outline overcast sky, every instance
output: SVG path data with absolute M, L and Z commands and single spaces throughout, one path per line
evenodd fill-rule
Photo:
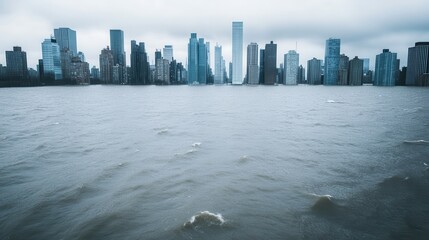
M 125 50 L 127 54 L 127 61 L 129 65 L 130 41 L 145 42 L 151 62 L 154 58 L 154 51 L 166 45 L 173 45 L 175 58 L 186 64 L 187 45 L 191 32 L 195 32 L 207 41 L 211 42 L 211 57 L 213 62 L 214 54 L 213 46 L 217 43 L 223 46 L 223 55 L 227 62 L 231 61 L 231 45 L 232 21 L 244 21 L 244 58 L 247 45 L 251 42 L 257 42 L 262 49 L 272 39 L 277 45 L 278 56 L 277 64 L 283 63 L 283 54 L 289 50 L 297 48 L 300 55 L 300 63 L 306 66 L 306 61 L 314 57 L 323 59 L 326 38 L 333 37 L 341 39 L 341 52 L 352 58 L 356 56 L 371 59 L 371 66 L 374 66 L 375 57 L 384 47 L 398 53 L 402 66 L 406 65 L 408 47 L 413 46 L 416 41 L 429 41 L 429 6 L 427 0 L 265 0 L 181 0 L 114 0 L 0 0 L 0 63 L 5 65 L 5 51 L 11 50 L 13 46 L 20 46 L 27 52 L 28 66 L 34 69 L 41 56 L 41 42 L 53 34 L 53 28 L 68 27 L 77 32 L 78 51 L 83 51 L 89 64 L 99 66 L 98 59 L 101 49 L 109 45 L 109 29 L 123 29 L 125 37 Z

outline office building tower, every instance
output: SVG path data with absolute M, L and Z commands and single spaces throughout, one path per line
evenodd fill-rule
M 299 59 L 299 55 L 296 51 L 292 50 L 291 50 L 286 54 L 284 56 L 284 84 L 287 85 L 294 85 L 298 84 L 298 77 Z
M 166 59 L 160 58 L 162 59 L 157 59 L 156 62 L 155 75 L 156 73 L 155 80 L 155 84 L 160 85 L 169 85 L 170 83 L 170 62 Z
M 304 84 L 306 83 L 305 78 L 305 69 L 301 64 L 298 68 L 298 84 Z
M 61 65 L 62 75 L 64 80 L 70 81 L 71 77 L 71 67 L 73 55 L 72 51 L 66 48 L 65 48 L 61 50 L 60 51 Z
M 368 58 L 364 58 L 362 59 L 363 61 L 363 72 L 364 74 L 368 73 L 369 69 L 370 59 Z
M 265 49 L 260 49 L 260 57 L 259 55 L 260 62 L 259 67 L 260 65 L 259 78 L 259 84 L 265 84 L 265 79 L 264 81 L 265 75 L 264 67 L 265 63 Z
M 204 41 L 204 38 L 200 38 L 198 44 L 198 80 L 199 84 L 207 84 L 208 69 L 208 65 L 207 50 L 206 45 Z
M 337 85 L 348 85 L 348 75 L 349 61 L 349 57 L 344 54 L 341 54 L 340 57 L 338 75 L 338 81 Z
M 136 41 L 132 39 L 131 44 L 131 54 L 130 58 L 131 62 L 130 75 L 130 80 L 129 84 L 134 85 L 139 85 L 150 84 L 149 79 L 149 65 L 147 57 L 147 54 L 145 50 L 145 45 L 142 41 L 137 45 Z
M 429 82 L 427 81 L 429 74 L 429 42 L 416 42 L 414 47 L 410 47 L 408 50 L 408 60 L 406 72 L 406 79 L 405 83 L 409 86 L 428 86 Z
M 226 83 L 231 84 L 232 84 L 232 74 L 233 66 L 232 62 L 229 62 L 228 75 L 228 82 Z
M 363 82 L 364 62 L 361 58 L 360 60 L 357 56 L 350 60 L 349 63 L 349 75 L 348 79 L 349 85 L 362 85 Z
M 89 65 L 87 62 L 81 61 L 81 58 L 77 56 L 78 57 L 73 57 L 71 61 L 71 83 L 81 85 L 89 85 L 90 83 L 90 74 Z
M 191 36 L 189 40 L 188 49 L 188 84 L 197 84 L 199 83 L 198 78 L 198 43 L 197 34 L 195 33 L 191 33 Z
M 259 76 L 258 55 L 258 44 L 256 43 L 250 43 L 247 47 L 247 69 L 246 73 L 247 79 L 247 84 L 259 84 Z
M 325 52 L 324 73 L 324 85 L 336 85 L 338 82 L 338 74 L 340 58 L 340 39 L 335 39 L 331 38 L 327 40 L 326 41 Z
M 14 48 L 13 46 L 13 51 L 7 51 L 5 52 L 6 56 L 6 66 L 7 64 L 6 73 L 1 74 L 4 76 L 6 75 L 6 78 L 11 81 L 15 81 L 20 82 L 28 80 L 28 78 L 27 57 L 26 52 L 22 51 L 21 47 L 15 46 Z M 0 70 L 3 70 L 3 66 L 2 69 Z
M 163 53 L 164 59 L 168 60 L 170 62 L 174 61 L 173 60 L 173 46 L 171 45 L 165 45 L 165 47 L 163 49 Z
M 44 71 L 44 75 L 45 79 L 54 80 L 60 80 L 63 78 L 62 75 L 61 63 L 60 48 L 58 44 L 54 38 L 50 38 L 52 39 L 45 39 L 42 43 L 42 54 Z
M 375 74 L 374 79 L 374 85 L 379 86 L 395 86 L 395 84 L 397 80 L 399 68 L 399 63 L 397 58 L 397 54 L 395 53 L 390 52 L 389 49 L 383 49 L 382 53 L 376 56 Z
M 69 28 L 57 28 L 59 29 L 54 29 L 54 35 L 57 42 L 60 48 L 60 51 L 66 49 L 70 50 L 72 55 L 73 56 L 77 56 L 78 52 L 77 51 L 77 44 L 76 31 L 73 30 Z
M 232 22 L 232 61 L 233 65 L 232 80 L 232 84 L 242 84 L 243 82 L 243 22 Z
M 277 73 L 277 44 L 274 44 L 272 40 L 270 43 L 265 45 L 264 58 L 264 68 L 263 66 L 264 72 L 264 84 L 267 85 L 273 85 L 276 83 Z
M 321 82 L 322 78 L 322 60 L 321 60 L 314 58 L 310 60 L 308 60 L 307 65 L 307 80 L 308 84 L 313 85 L 319 85 L 323 82 Z
M 224 62 L 222 54 L 222 46 L 216 45 L 214 49 L 215 49 L 214 55 L 215 53 L 214 65 L 215 69 L 214 80 L 214 84 L 223 84 L 224 82 L 224 70 L 223 66 Z
M 118 69 L 119 68 L 117 72 L 119 75 L 117 79 L 119 81 L 114 80 L 113 82 L 117 84 L 122 84 L 126 83 L 127 79 L 126 66 L 126 55 L 124 49 L 124 32 L 121 30 L 110 30 L 110 45 L 113 56 L 114 66 L 118 65 Z
M 157 49 L 155 52 L 155 65 L 157 61 L 162 59 L 162 55 L 161 50 Z
M 84 53 L 79 51 L 77 55 L 82 62 L 86 62 L 85 56 Z
M 108 48 L 103 49 L 99 57 L 100 65 L 100 77 L 101 83 L 108 84 L 112 84 L 113 82 L 113 69 L 114 63 L 112 51 L 110 50 L 108 46 L 106 47 Z
M 97 67 L 96 69 L 96 66 L 94 66 L 92 67 L 90 73 L 91 71 L 91 78 L 97 80 L 101 79 L 100 78 L 100 71 Z

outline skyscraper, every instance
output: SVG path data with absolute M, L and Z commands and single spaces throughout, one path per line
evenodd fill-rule
M 337 85 L 348 85 L 348 80 L 349 62 L 349 57 L 344 54 L 341 54 L 340 57 L 338 75 L 338 80 Z
M 242 84 L 243 82 L 243 22 L 232 22 L 232 61 L 233 65 L 232 80 L 232 84 Z
M 349 75 L 348 79 L 349 85 L 362 85 L 363 81 L 363 71 L 364 61 L 356 56 L 356 57 L 349 61 Z
M 338 74 L 340 58 L 340 39 L 336 39 L 330 38 L 326 40 L 325 55 L 325 62 L 324 81 L 324 85 L 336 85 L 338 82 Z
M 76 56 L 78 57 L 73 57 L 71 61 L 71 75 L 70 79 L 73 84 L 84 85 L 89 85 L 90 83 L 90 75 L 89 64 L 86 62 L 82 61 L 80 57 Z
M 77 56 L 78 52 L 77 51 L 77 44 L 76 31 L 73 30 L 69 28 L 57 28 L 59 29 L 54 29 L 54 35 L 60 48 L 60 51 L 66 49 L 70 50 L 73 56 Z
M 264 68 L 265 64 L 265 49 L 260 49 L 260 62 L 259 66 L 260 64 L 259 79 L 259 84 L 265 84 L 265 72 Z
M 168 60 L 169 62 L 173 61 L 173 46 L 171 45 L 165 45 L 165 47 L 163 49 L 163 53 L 164 59 Z
M 395 86 L 395 84 L 397 80 L 398 75 L 399 67 L 397 56 L 397 54 L 395 53 L 390 52 L 389 49 L 383 49 L 382 53 L 376 56 L 375 74 L 374 81 L 374 85 L 379 86 Z
M 250 43 L 247 47 L 247 72 L 246 70 L 247 82 L 249 84 L 259 84 L 259 76 L 258 57 L 258 44 L 256 43 Z
M 369 69 L 370 59 L 368 58 L 364 58 L 362 59 L 363 61 L 363 70 L 364 74 L 368 73 Z
M 22 51 L 21 47 L 15 46 L 14 48 L 13 46 L 13 51 L 6 51 L 6 60 L 7 70 L 6 74 L 8 78 L 9 79 L 15 81 L 23 81 L 28 79 L 28 75 L 27 60 L 26 52 Z
M 206 45 L 204 41 L 204 38 L 199 38 L 198 45 L 198 80 L 199 84 L 207 84 L 208 66 L 207 50 Z
M 287 85 L 294 85 L 298 84 L 298 77 L 299 59 L 299 55 L 296 51 L 292 50 L 291 50 L 286 54 L 284 56 L 284 84 Z
M 304 84 L 305 82 L 305 69 L 301 64 L 298 68 L 298 84 Z
M 265 45 L 264 62 L 264 84 L 267 85 L 273 85 L 276 83 L 277 73 L 277 60 L 276 62 L 277 56 L 277 44 L 274 44 L 272 40 L 270 43 Z
M 56 80 L 60 80 L 63 78 L 62 74 L 60 52 L 60 48 L 56 40 L 57 39 L 52 38 L 50 39 L 45 39 L 42 43 L 42 54 L 44 70 L 44 74 L 45 78 L 53 79 Z
M 198 78 L 198 43 L 197 34 L 195 33 L 191 33 L 191 37 L 189 41 L 188 48 L 188 84 L 197 84 L 199 83 Z
M 216 45 L 214 49 L 215 49 L 214 55 L 215 53 L 214 65 L 215 69 L 214 80 L 214 84 L 223 84 L 224 78 L 223 73 L 224 75 L 223 63 L 224 63 L 222 55 L 222 46 Z
M 314 58 L 310 60 L 308 60 L 307 65 L 307 78 L 308 84 L 313 85 L 317 85 L 321 84 L 322 70 L 322 60 L 321 60 Z
M 114 67 L 113 60 L 113 55 L 109 47 L 107 47 L 101 51 L 101 53 L 99 57 L 100 63 L 100 75 L 101 83 L 108 84 L 112 84 L 113 82 L 113 65 Z
M 429 74 L 429 42 L 417 42 L 414 47 L 410 47 L 408 50 L 408 58 L 406 78 L 406 85 L 413 86 L 420 86 L 425 85 L 426 87 L 429 83 L 425 81 L 423 76 Z
M 149 64 L 147 58 L 147 54 L 145 50 L 145 45 L 142 41 L 137 45 L 136 41 L 132 39 L 131 44 L 131 57 L 130 55 L 131 63 L 131 73 L 130 84 L 133 85 L 138 85 L 149 84 Z
M 114 66 L 118 65 L 118 75 L 113 82 L 117 84 L 122 84 L 126 83 L 126 57 L 124 49 L 124 32 L 121 30 L 110 30 L 110 45 L 113 56 Z

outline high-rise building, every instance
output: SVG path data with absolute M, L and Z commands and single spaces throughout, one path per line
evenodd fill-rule
M 306 83 L 305 80 L 305 69 L 301 64 L 298 69 L 298 84 L 302 84 Z
M 319 85 L 321 84 L 322 74 L 322 60 L 321 60 L 314 58 L 310 60 L 308 60 L 307 65 L 307 80 L 308 84 L 313 85 Z
M 162 54 L 160 49 L 157 49 L 155 52 L 155 65 L 157 61 L 162 59 Z
M 326 40 L 325 55 L 325 65 L 324 76 L 324 85 L 337 85 L 338 81 L 338 74 L 340 58 L 340 39 L 336 39 L 330 38 Z
M 161 58 L 156 60 L 156 77 L 155 84 L 160 85 L 169 85 L 170 83 L 170 62 L 166 59 Z
M 23 81 L 28 80 L 28 76 L 27 59 L 26 52 L 22 51 L 21 47 L 15 46 L 14 48 L 13 46 L 13 51 L 6 51 L 6 64 L 7 66 L 6 71 L 6 75 L 8 79 L 15 81 Z
M 198 47 L 198 80 L 199 84 L 207 84 L 208 67 L 207 56 L 207 50 L 206 45 L 204 41 L 204 38 L 199 38 Z
M 71 78 L 71 68 L 73 55 L 72 51 L 67 48 L 64 48 L 60 50 L 61 64 L 62 73 L 63 79 L 67 80 L 68 82 Z
M 79 51 L 77 55 L 82 62 L 86 62 L 86 60 L 85 56 L 83 52 Z
M 60 48 L 56 40 L 57 39 L 52 38 L 50 39 L 45 39 L 42 43 L 42 56 L 43 60 L 44 74 L 45 78 L 47 78 L 55 80 L 60 80 L 63 78 L 62 73 L 61 65 Z
M 357 56 L 350 60 L 349 63 L 349 75 L 348 79 L 349 85 L 362 85 L 363 82 L 364 62 L 361 58 L 360 60 Z
M 214 65 L 215 69 L 214 80 L 214 84 L 223 84 L 224 82 L 224 71 L 223 66 L 224 62 L 222 54 L 222 46 L 220 46 L 217 44 L 214 49 L 215 49 L 214 55 L 215 53 Z
M 99 57 L 100 63 L 100 75 L 101 83 L 108 84 L 112 84 L 113 82 L 113 68 L 114 64 L 112 51 L 110 50 L 108 46 L 106 47 L 108 48 L 103 49 Z
M 149 79 L 149 64 L 147 58 L 147 54 L 145 50 L 145 45 L 142 41 L 137 45 L 136 41 L 132 39 L 131 44 L 131 57 L 130 55 L 131 62 L 130 75 L 130 80 L 129 84 L 134 85 L 139 85 L 150 84 Z
M 117 73 L 119 74 L 118 77 L 118 81 L 114 81 L 112 82 L 117 82 L 117 84 L 122 84 L 126 83 L 126 78 L 127 80 L 126 73 L 126 55 L 124 49 L 124 32 L 121 30 L 116 30 L 118 29 L 114 30 L 110 30 L 110 45 L 113 56 L 114 66 L 118 65 L 118 69 Z
M 90 74 L 89 65 L 87 62 L 81 61 L 80 57 L 73 57 L 71 61 L 71 82 L 75 84 L 82 85 L 89 85 L 90 83 Z
M 228 82 L 230 84 L 232 84 L 233 65 L 232 62 L 229 62 L 229 67 L 228 71 L 229 71 L 228 77 L 229 75 Z
M 276 83 L 277 73 L 277 44 L 274 44 L 272 40 L 270 43 L 265 45 L 264 60 L 264 84 L 267 85 L 273 85 Z
M 406 85 L 413 86 L 428 86 L 429 83 L 426 80 L 428 76 L 429 72 L 429 42 L 417 42 L 414 47 L 410 47 L 408 50 L 408 60 L 406 74 Z
M 164 59 L 168 60 L 170 62 L 174 61 L 173 60 L 173 46 L 171 45 L 165 45 L 165 47 L 163 49 L 163 53 Z
M 399 68 L 399 63 L 397 58 L 397 54 L 395 53 L 390 52 L 389 49 L 383 49 L 382 53 L 376 56 L 375 74 L 374 81 L 374 85 L 379 86 L 395 86 L 395 84 L 397 80 Z
M 100 78 L 100 70 L 94 66 L 91 68 L 91 78 L 97 80 L 101 79 Z
M 232 84 L 242 84 L 243 82 L 243 22 L 232 22 L 232 61 L 233 65 L 232 80 Z
M 363 72 L 364 74 L 368 73 L 369 70 L 370 60 L 369 58 L 365 58 L 361 59 L 363 60 Z
M 258 44 L 256 43 L 250 43 L 247 47 L 247 69 L 246 73 L 247 79 L 247 84 L 259 84 L 259 75 L 258 56 Z
M 260 49 L 260 62 L 259 67 L 260 65 L 259 78 L 259 84 L 265 84 L 265 72 L 264 68 L 265 64 L 265 49 Z
M 77 56 L 78 52 L 77 51 L 77 44 L 76 31 L 73 30 L 69 28 L 57 28 L 59 29 L 54 29 L 54 35 L 60 48 L 60 51 L 66 49 L 70 50 L 73 56 Z
M 188 84 L 197 84 L 199 83 L 198 78 L 198 52 L 199 48 L 198 47 L 198 43 L 197 34 L 195 33 L 191 33 L 191 37 L 189 41 L 188 48 Z
M 299 59 L 299 55 L 296 51 L 292 50 L 291 50 L 286 54 L 284 56 L 284 84 L 287 85 L 294 85 L 298 84 L 298 77 Z
M 341 54 L 340 57 L 338 75 L 338 81 L 337 85 L 348 85 L 348 79 L 349 61 L 349 57 L 344 54 Z

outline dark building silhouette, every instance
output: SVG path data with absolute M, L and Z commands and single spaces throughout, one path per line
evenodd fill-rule
M 314 58 L 310 60 L 308 60 L 307 65 L 307 80 L 308 84 L 313 85 L 318 85 L 322 84 L 322 60 L 321 60 Z
M 399 61 L 397 58 L 397 53 L 393 53 L 388 50 L 390 49 L 383 49 L 383 52 L 376 56 L 375 74 L 374 79 L 374 85 L 379 86 L 395 86 L 397 79 L 399 76 Z
M 110 30 L 110 44 L 111 50 L 113 57 L 113 66 L 116 67 L 118 75 L 114 75 L 114 80 L 112 81 L 116 84 L 122 84 L 126 83 L 126 78 L 127 80 L 126 73 L 126 55 L 124 49 L 124 32 L 121 30 Z
M 410 47 L 408 50 L 408 61 L 407 66 L 406 85 L 411 86 L 427 86 L 428 82 L 424 80 L 427 79 L 427 74 L 429 74 L 429 42 L 416 42 L 414 47 Z
M 100 75 L 101 83 L 106 84 L 112 84 L 113 82 L 113 68 L 114 64 L 113 55 L 111 51 L 107 45 L 107 48 L 103 49 L 99 57 L 100 63 Z
M 265 45 L 264 62 L 264 84 L 267 85 L 273 85 L 276 83 L 277 73 L 278 73 L 277 68 L 277 44 L 274 44 L 272 40 L 270 43 Z
M 150 84 L 149 77 L 149 65 L 147 57 L 147 54 L 145 50 L 145 43 L 141 42 L 137 45 L 135 40 L 131 41 L 131 67 L 130 80 L 129 84 L 134 85 L 141 85 Z
M 13 51 L 6 51 L 6 65 L 7 65 L 5 73 L 2 74 L 3 78 L 1 86 L 29 86 L 30 84 L 27 65 L 27 61 L 26 52 L 22 51 L 21 47 L 13 47 Z
M 264 70 L 265 66 L 264 67 L 265 63 L 265 49 L 260 49 L 260 63 L 259 80 L 259 84 L 265 84 L 265 68 Z
M 363 69 L 364 61 L 356 56 L 351 60 L 349 62 L 349 68 L 348 79 L 349 85 L 362 85 L 363 81 Z
M 349 61 L 349 57 L 344 54 L 341 54 L 340 57 L 338 71 L 338 80 L 337 85 L 348 85 L 348 75 Z
M 304 84 L 306 83 L 305 78 L 305 69 L 301 64 L 298 68 L 298 84 Z

